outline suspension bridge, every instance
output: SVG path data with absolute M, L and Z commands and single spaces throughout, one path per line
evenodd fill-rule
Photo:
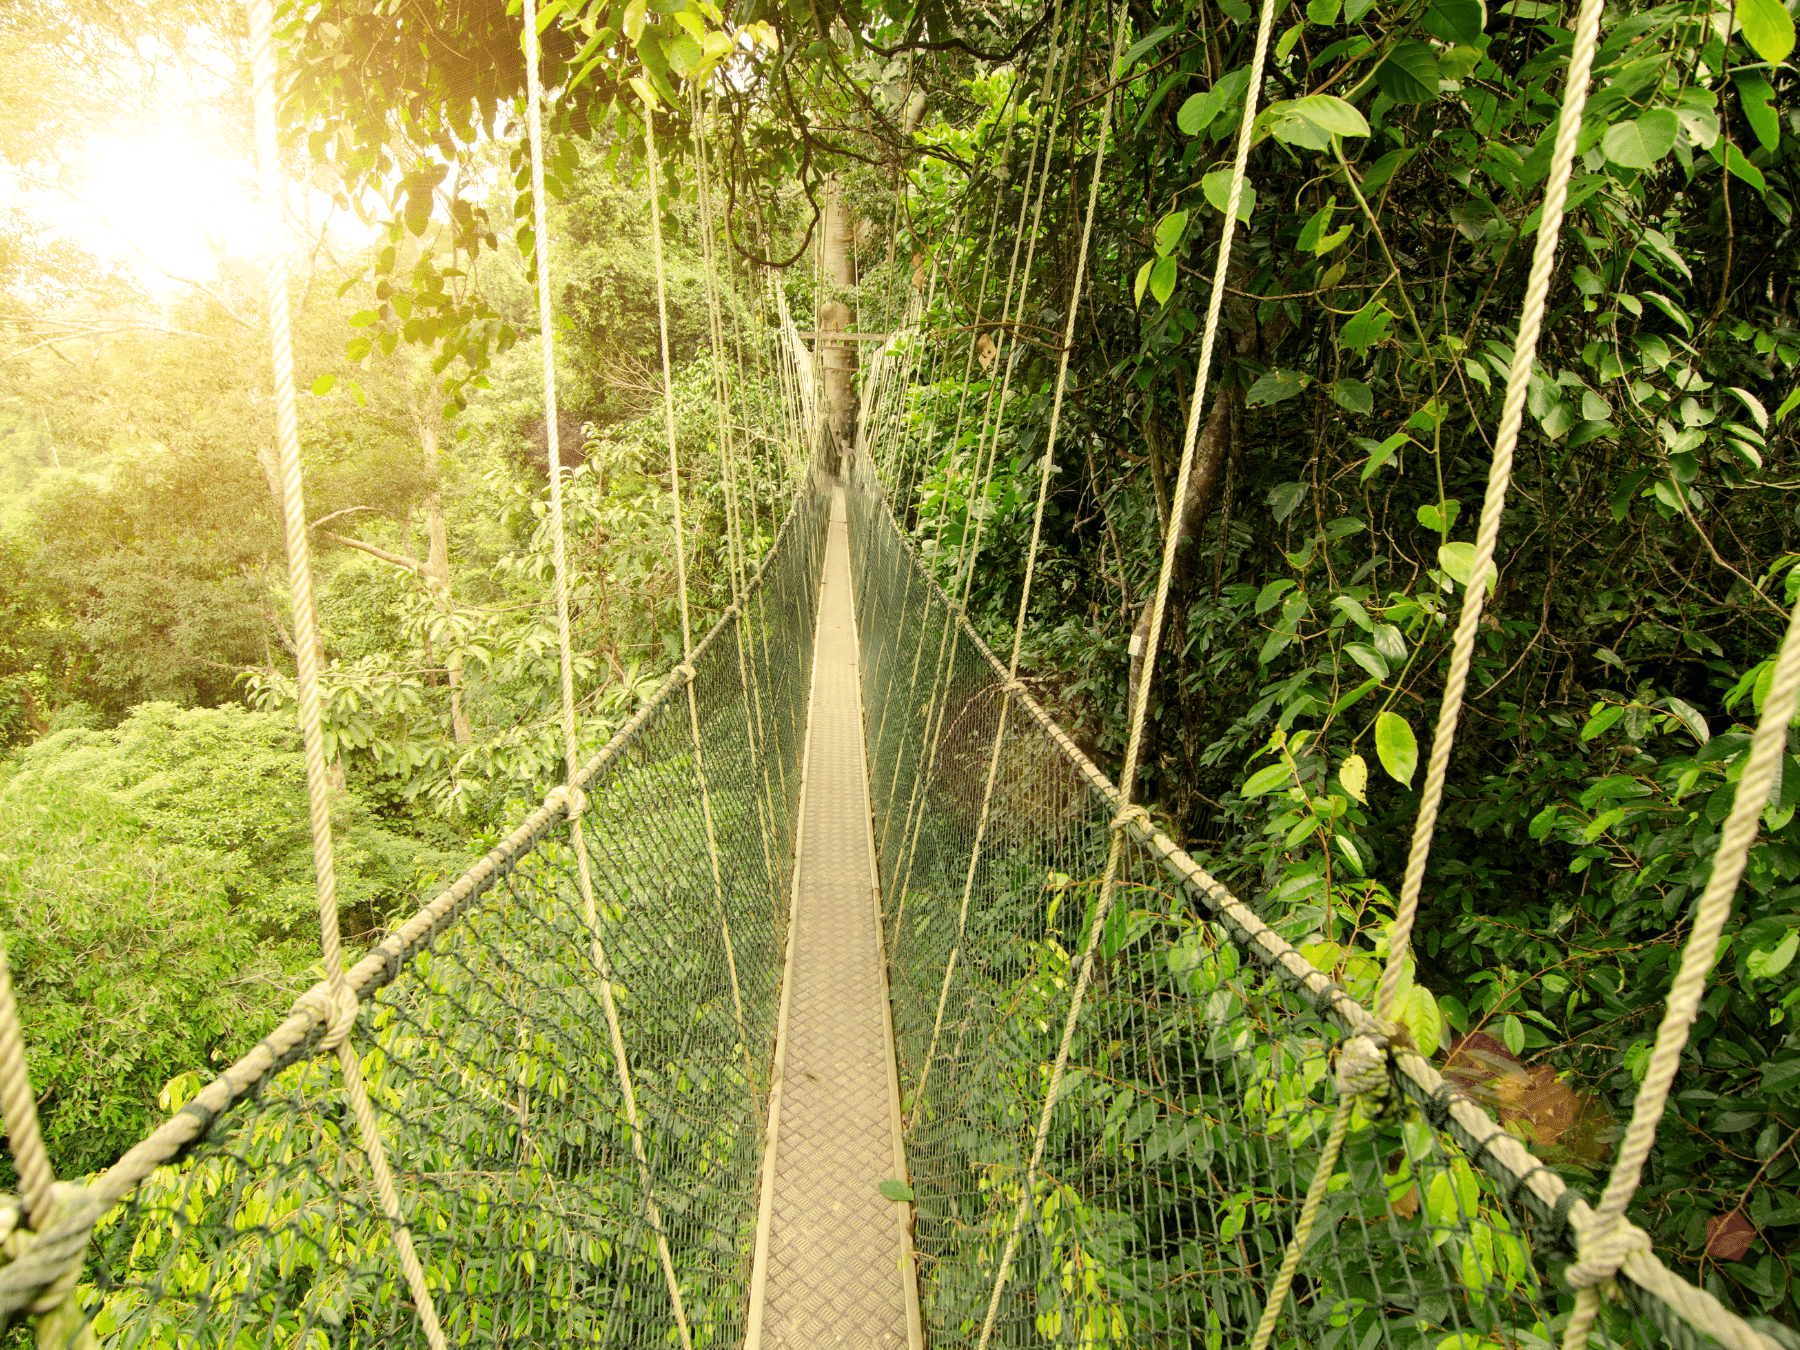
M 826 428 L 819 375 L 785 310 L 750 342 L 784 399 L 768 415 L 790 463 L 786 513 L 766 554 L 753 558 L 730 477 L 732 605 L 697 642 L 689 630 L 673 403 L 664 369 L 684 659 L 605 747 L 581 757 L 572 690 L 559 472 L 550 473 L 568 777 L 496 847 L 372 950 L 347 965 L 338 933 L 281 251 L 271 247 L 271 336 L 326 975 L 268 1035 L 106 1172 L 78 1184 L 55 1181 L 39 1140 L 10 985 L 0 985 L 0 1097 L 22 1194 L 0 1208 L 0 1315 L 34 1324 L 38 1346 L 870 1346 L 1302 1346 L 1330 1350 L 1610 1344 L 1793 1350 L 1788 1328 L 1744 1321 L 1666 1268 L 1623 1214 L 1647 1153 L 1800 684 L 1800 643 L 1790 631 L 1633 1121 L 1604 1195 L 1591 1206 L 1443 1076 L 1394 1014 L 1412 977 L 1406 946 L 1497 528 L 1594 49 L 1599 3 L 1582 8 L 1498 450 L 1395 933 L 1369 1008 L 1180 850 L 1132 800 L 1145 711 L 1140 697 L 1119 781 L 1092 764 L 1020 680 L 1019 639 L 1003 659 L 968 622 L 959 603 L 982 546 L 980 521 L 943 587 L 889 507 L 907 439 L 921 434 L 911 388 L 928 349 L 924 296 L 893 326 L 866 372 L 853 443 Z M 254 104 L 271 239 L 281 214 L 268 2 L 251 0 Z M 1200 415 L 1274 3 L 1265 1 L 1193 405 Z M 550 465 L 559 464 L 548 267 L 538 267 Z M 536 238 L 546 239 L 535 44 L 526 38 Z M 974 431 L 991 473 L 1010 360 Z M 1035 516 L 1040 525 L 1067 378 L 1066 332 Z M 1014 251 L 1000 312 L 1015 315 L 1033 262 Z M 1049 150 L 1034 139 L 1023 186 L 1041 199 Z M 728 476 L 731 392 L 721 377 L 717 411 Z M 709 279 L 711 341 L 724 353 L 724 306 Z M 1160 603 L 1144 660 L 1153 669 L 1162 628 Z M 1033 525 L 1021 628 L 1040 541 Z

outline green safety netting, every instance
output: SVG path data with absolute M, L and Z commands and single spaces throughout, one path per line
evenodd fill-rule
M 1145 821 L 1130 822 L 1125 870 L 1093 956 L 1096 963 L 1035 1173 L 1030 1158 L 1100 887 L 1117 800 L 1114 788 L 1024 690 L 1015 690 L 996 752 L 1008 672 L 946 597 L 889 510 L 878 477 L 863 466 L 849 494 L 873 806 L 916 1215 L 915 1236 L 927 1345 L 978 1344 L 1022 1199 L 1015 1258 L 993 1314 L 990 1345 L 1246 1346 L 1289 1242 L 1338 1099 L 1332 1066 L 1346 1036 L 1380 1030 L 1362 1007 Z M 1357 1109 L 1272 1344 L 1325 1350 L 1447 1350 L 1555 1344 L 1550 1321 L 1573 1297 L 1555 1274 L 1572 1257 L 1571 1192 L 1417 1055 L 1394 1055 L 1391 1091 Z M 1620 1345 L 1711 1345 L 1657 1298 L 1623 1280 L 1625 1299 L 1603 1314 L 1602 1331 Z M 978 852 L 977 828 L 992 755 L 998 765 Z M 1372 986 L 1380 965 L 1367 952 L 1347 963 Z
M 564 812 L 541 809 L 458 884 L 421 930 L 392 939 L 351 972 L 361 1003 L 353 1035 L 412 1235 L 450 1345 L 676 1345 L 682 1319 L 694 1346 L 740 1342 L 786 917 L 787 852 L 798 778 L 827 495 L 809 478 L 753 591 L 695 650 L 692 681 L 723 882 L 723 906 L 715 896 L 683 675 L 680 671 L 584 769 L 586 838 L 600 913 L 585 921 Z M 102 1346 L 394 1346 L 426 1343 L 329 1056 L 318 1054 L 321 1028 L 240 1082 L 230 1109 L 185 1108 L 205 1118 L 200 1141 L 140 1184 L 99 1226 L 81 1297 Z M 635 1156 L 598 975 L 609 975 L 641 1124 L 648 1189 Z M 661 1234 L 681 1297 L 679 1318 L 656 1238 Z

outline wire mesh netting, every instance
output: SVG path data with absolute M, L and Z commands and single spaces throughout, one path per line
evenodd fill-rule
M 1006 673 L 920 567 L 870 475 L 849 494 L 875 817 L 916 1223 L 927 1344 L 978 1344 L 992 1308 L 991 1345 L 1247 1345 L 1290 1240 L 1338 1100 L 1332 1069 L 1341 1041 L 1373 1020 L 1240 906 L 1221 910 L 1222 890 L 1153 830 L 1133 829 L 1110 914 L 1095 914 L 1117 800 L 1111 786 L 1022 695 L 1002 714 Z M 1548 1272 L 1567 1259 L 1565 1218 L 1524 1187 L 1526 1169 L 1500 1167 L 1450 1112 L 1451 1093 L 1428 1067 L 1380 1104 L 1357 1109 L 1272 1343 L 1332 1350 L 1554 1344 L 1550 1321 L 1570 1295 Z M 1031 1159 L 1082 956 L 1098 920 L 1093 971 L 1036 1166 Z M 1606 1328 L 1621 1344 L 1660 1344 L 1663 1338 L 1629 1308 L 1614 1308 Z M 993 1294 L 1016 1224 L 1016 1251 L 997 1302 Z M 1674 1317 L 1663 1316 L 1677 1344 L 1698 1343 Z M 981 821 L 991 762 L 995 785 Z
M 692 689 L 702 751 L 697 764 L 685 681 L 678 675 L 586 771 L 585 838 L 598 912 L 585 916 L 569 825 L 549 811 L 496 852 L 501 864 L 410 950 L 391 953 L 364 984 L 353 1035 L 414 1243 L 451 1345 L 737 1345 L 742 1338 L 786 909 L 786 881 L 827 497 L 811 481 L 796 504 L 757 591 L 695 653 Z M 341 1090 L 335 1056 L 318 1054 L 318 1029 L 260 1077 L 181 1160 L 156 1171 L 101 1223 L 82 1301 L 104 1346 L 422 1346 L 425 1338 Z M 638 1160 L 605 995 L 609 986 L 640 1126 Z M 702 803 L 710 803 L 720 874 L 715 884 Z

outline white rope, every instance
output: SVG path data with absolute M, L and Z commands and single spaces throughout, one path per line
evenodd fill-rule
M 576 858 L 584 921 L 590 936 L 590 957 L 597 971 L 612 1051 L 648 1216 L 683 1350 L 692 1350 L 692 1336 L 654 1188 L 607 956 L 601 937 L 590 862 L 576 800 L 578 759 L 562 486 L 549 267 L 549 222 L 543 170 L 543 141 L 536 0 L 523 0 L 523 42 L 526 65 L 529 147 L 538 312 L 560 670 L 560 706 L 571 841 Z
M 1452 654 L 1400 896 L 1389 938 L 1389 951 L 1374 1009 L 1382 1019 L 1391 1019 L 1401 983 L 1473 651 L 1484 603 L 1536 350 L 1549 293 L 1576 144 L 1582 122 L 1603 4 L 1600 0 L 1584 0 L 1577 19 L 1560 122 L 1553 148 L 1537 238 L 1475 545 L 1475 556 L 1453 642 Z
M 702 811 L 714 896 L 717 905 L 747 1083 L 754 1096 L 755 1084 L 732 934 L 727 911 L 709 784 L 704 760 L 695 688 L 685 555 L 680 468 L 674 406 L 659 195 L 661 176 L 653 104 L 644 96 L 645 139 L 649 178 L 649 204 L 657 294 L 665 428 L 668 443 L 678 604 L 683 650 L 681 669 L 687 672 L 686 694 L 695 771 L 701 795 Z
M 255 141 L 264 246 L 276 437 L 296 655 L 296 669 L 327 1000 L 335 1013 L 327 1018 L 348 1100 L 357 1122 L 360 1142 L 428 1343 L 436 1350 L 446 1346 L 427 1281 L 405 1221 L 375 1114 L 361 1075 L 361 1061 L 349 1034 L 354 1020 L 355 993 L 346 987 L 338 921 L 331 823 L 331 791 L 327 776 L 318 667 L 321 650 L 312 582 L 298 434 L 284 236 L 285 184 L 280 165 L 276 115 L 276 72 L 270 0 L 247 0 Z

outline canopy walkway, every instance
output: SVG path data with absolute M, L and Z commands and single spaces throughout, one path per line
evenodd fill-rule
M 1407 938 L 1468 656 L 1459 645 L 1392 947 L 1364 982 L 1374 1012 L 1278 931 L 1289 916 L 1236 899 L 1132 803 L 1146 701 L 1139 696 L 1119 783 L 1092 764 L 1020 681 L 1018 637 L 1007 660 L 991 652 L 890 509 L 915 440 L 939 433 L 910 392 L 929 339 L 920 296 L 868 367 L 852 439 L 828 427 L 819 378 L 786 315 L 751 336 L 784 405 L 763 411 L 790 459 L 788 512 L 759 566 L 733 534 L 731 606 L 696 644 L 689 635 L 679 494 L 674 528 L 684 656 L 657 692 L 597 754 L 578 754 L 558 470 L 550 474 L 568 776 L 508 837 L 347 969 L 338 942 L 283 273 L 272 249 L 271 336 L 327 976 L 276 1027 L 103 1175 L 56 1186 L 38 1139 L 9 985 L 0 985 L 0 1094 L 23 1195 L 0 1210 L 0 1316 L 35 1319 L 39 1346 L 524 1347 L 1130 1346 L 1436 1350 L 1588 1343 L 1794 1350 L 1790 1330 L 1744 1321 L 1666 1269 L 1622 1216 L 1656 1121 L 1634 1125 L 1606 1197 L 1594 1208 L 1444 1077 L 1395 1015 L 1411 991 Z M 1800 642 L 1790 633 L 1695 931 L 1718 931 L 1800 682 Z M 1473 639 L 1544 290 L 1533 282 L 1458 640 Z M 1598 0 L 1584 6 L 1532 275 L 1549 276 L 1594 40 Z M 250 7 L 264 205 L 280 219 L 268 5 Z M 1202 405 L 1260 78 L 1250 80 L 1194 403 Z M 1666 1091 L 1696 990 L 1685 964 L 1645 1090 Z M 1028 600 L 1073 330 L 1066 329 L 1026 568 Z M 558 465 L 548 269 L 537 268 L 551 465 Z M 1011 358 L 970 436 L 991 473 Z M 535 44 L 527 40 L 537 238 L 545 238 Z M 665 401 L 672 487 L 681 489 L 665 322 Z M 981 550 L 980 524 L 949 570 L 964 583 Z M 715 357 L 724 349 L 716 294 L 708 292 Z M 1257 71 L 1277 5 L 1264 0 Z M 1193 464 L 1191 423 L 1176 499 Z M 1009 274 L 1002 315 L 1023 295 Z

